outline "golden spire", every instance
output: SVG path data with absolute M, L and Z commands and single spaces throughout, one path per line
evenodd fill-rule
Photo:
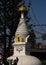
M 21 5 L 18 10 L 18 11 L 22 11 L 20 12 L 25 11 L 27 10 L 25 6 L 23 5 Z

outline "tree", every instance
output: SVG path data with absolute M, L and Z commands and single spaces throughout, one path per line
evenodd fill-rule
M 11 47 L 11 43 L 12 43 L 12 38 L 14 35 L 16 29 L 19 22 L 19 17 L 20 17 L 20 15 L 17 9 L 19 7 L 17 6 L 22 0 L 0 0 L 0 20 L 1 22 L 0 22 L 0 25 L 1 25 L 0 27 L 2 28 L 3 27 L 3 31 L 2 31 L 2 29 L 0 30 L 1 31 L 0 36 L 2 39 L 1 41 L 2 41 L 3 44 L 4 45 L 4 57 L 3 58 L 4 58 L 4 61 L 6 59 L 6 53 L 7 53 L 6 49 L 8 45 L 8 50 L 9 50 L 9 52 L 8 52 L 8 57 L 10 55 L 10 47 Z M 9 42 L 7 42 L 7 38 L 9 40 Z M 9 29 L 9 31 L 7 29 Z M 7 33 L 7 31 L 9 32 Z M 18 14 L 16 15 L 16 14 Z M 19 16 L 18 16 L 19 15 Z M 3 32 L 3 33 L 2 33 Z M 3 40 L 3 41 L 2 40 Z M 8 44 L 7 44 L 8 43 Z

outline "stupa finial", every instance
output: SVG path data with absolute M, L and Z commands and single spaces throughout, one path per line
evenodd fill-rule
M 21 5 L 18 10 L 19 11 L 21 11 L 22 12 L 27 10 L 25 6 L 23 5 Z

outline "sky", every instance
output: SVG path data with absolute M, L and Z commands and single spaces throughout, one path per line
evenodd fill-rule
M 34 10 L 36 16 L 40 24 L 46 24 L 46 0 L 32 0 L 32 6 Z M 39 42 L 39 41 L 44 44 L 46 44 L 46 40 L 40 39 L 38 39 L 37 42 Z M 44 28 L 44 33 L 46 33 L 46 26 L 44 27 L 42 27 L 42 32 L 43 30 Z M 37 26 L 37 30 L 41 32 L 41 31 Z M 39 36 L 40 36 L 40 35 L 39 34 Z
M 39 21 L 39 23 L 41 23 L 46 24 L 46 0 L 32 0 L 32 5 L 36 15 Z
M 42 23 L 45 24 L 46 24 L 46 0 L 31 0 L 33 9 L 37 18 L 40 24 L 41 23 L 42 25 Z M 25 0 L 26 2 L 27 5 L 29 1 L 29 0 Z
M 46 24 L 46 0 L 31 0 L 32 2 L 32 7 L 36 17 L 40 25 L 41 24 Z M 42 26 L 44 27 L 34 27 L 33 26 L 34 30 L 38 31 L 42 33 L 42 32 L 45 33 L 46 33 L 46 26 Z M 40 43 L 46 44 L 46 40 L 44 40 L 41 38 L 40 38 L 36 40 L 38 41 L 36 42 L 42 42 Z M 42 38 L 42 35 L 37 33 L 36 34 L 37 37 L 41 36 Z M 29 0 L 25 0 L 26 2 L 27 5 Z M 32 14 L 30 11 L 31 16 Z M 29 10 L 31 11 L 31 9 Z

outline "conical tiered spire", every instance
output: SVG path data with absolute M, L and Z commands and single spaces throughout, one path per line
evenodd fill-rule
M 27 27 L 25 22 L 26 20 L 24 17 L 24 12 L 21 12 L 21 16 L 20 21 L 18 25 L 18 27 L 15 34 L 15 38 L 18 36 L 20 36 L 23 40 L 24 43 L 26 36 L 27 38 L 28 32 Z

